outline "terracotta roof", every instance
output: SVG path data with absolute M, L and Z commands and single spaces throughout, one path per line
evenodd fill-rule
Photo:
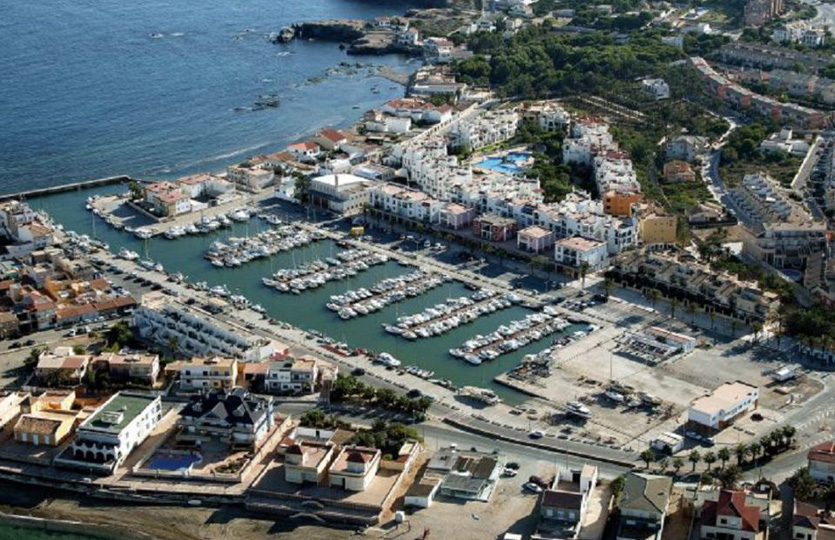
M 815 461 L 827 463 L 835 463 L 835 441 L 829 441 L 815 446 L 810 449 L 807 455 L 808 461 Z
M 722 490 L 717 501 L 705 501 L 703 507 L 701 520 L 703 524 L 711 526 L 717 526 L 717 516 L 735 517 L 741 519 L 741 530 L 746 531 L 759 532 L 759 525 L 760 509 L 756 506 L 746 506 L 745 501 L 745 493 L 741 491 Z
M 333 142 L 339 142 L 347 139 L 347 137 L 341 132 L 331 128 L 327 128 L 320 131 L 319 134 L 320 137 L 327 139 Z
M 15 431 L 19 431 L 27 433 L 42 435 L 50 435 L 55 433 L 60 427 L 62 422 L 56 419 L 38 417 L 33 415 L 23 415 L 18 421 L 15 427 Z

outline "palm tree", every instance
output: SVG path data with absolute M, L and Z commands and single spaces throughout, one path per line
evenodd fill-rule
M 716 462 L 717 458 L 715 453 L 712 451 L 708 451 L 704 454 L 703 459 L 703 460 L 707 465 L 707 470 L 710 471 L 711 469 L 712 464 Z
M 754 461 L 756 467 L 757 459 L 762 449 L 762 445 L 758 442 L 755 441 L 750 444 L 748 448 L 748 452 Z
M 688 461 L 690 461 L 692 465 L 692 469 L 691 472 L 694 472 L 697 464 L 701 461 L 701 455 L 697 449 L 693 449 L 690 453 L 688 457 Z
M 655 455 L 652 449 L 646 448 L 640 455 L 640 459 L 645 462 L 645 468 L 649 469 L 650 462 L 654 461 Z
M 716 316 L 714 310 L 709 310 L 708 314 L 710 321 L 711 326 L 711 330 L 713 330 L 715 326 L 715 320 Z
M 672 465 L 676 476 L 678 475 L 680 470 L 684 465 L 684 461 L 679 457 L 675 457 L 673 460 Z
M 721 462 L 721 466 L 723 470 L 726 466 L 726 462 L 730 459 L 731 455 L 730 450 L 726 447 L 722 447 L 717 453 L 717 457 Z
M 585 261 L 581 263 L 579 270 L 581 278 L 581 288 L 585 290 L 585 283 L 586 277 L 590 267 L 588 263 L 588 262 Z
M 657 302 L 662 296 L 661 291 L 657 289 L 653 289 L 650 293 L 650 298 L 653 310 L 655 310 Z
M 748 454 L 748 450 L 745 444 L 741 443 L 735 447 L 734 451 L 737 461 L 737 465 L 741 465 L 744 461 L 747 454 Z
M 660 460 L 659 460 L 658 464 L 661 471 L 661 472 L 665 472 L 667 469 L 669 465 L 669 458 L 665 457 Z
M 611 295 L 611 293 L 614 288 L 614 281 L 610 278 L 606 277 L 603 283 L 603 287 L 605 291 L 607 300 Z
M 797 433 L 797 429 L 791 425 L 787 425 L 783 427 L 784 436 L 786 439 L 786 445 L 790 447 L 793 446 L 795 437 Z
M 723 470 L 718 477 L 723 488 L 728 489 L 734 489 L 741 476 L 741 471 L 739 467 L 735 465 L 731 465 Z
M 670 301 L 671 313 L 671 317 L 674 318 L 679 301 L 677 297 L 673 296 Z

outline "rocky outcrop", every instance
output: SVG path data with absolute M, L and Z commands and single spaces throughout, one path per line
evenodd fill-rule
M 294 25 L 295 37 L 303 39 L 316 39 L 328 41 L 343 42 L 352 42 L 363 37 L 365 29 L 367 25 L 366 21 L 353 19 L 333 19 L 335 20 L 314 21 L 299 23 Z

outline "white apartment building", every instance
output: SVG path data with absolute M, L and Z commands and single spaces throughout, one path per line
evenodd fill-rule
M 759 395 L 758 387 L 739 381 L 727 383 L 714 390 L 710 395 L 699 398 L 693 402 L 688 410 L 687 428 L 699 432 L 712 434 L 723 429 L 732 423 L 737 417 L 757 407 Z
M 81 423 L 76 431 L 76 436 L 71 445 L 54 460 L 56 464 L 70 467 L 94 470 L 100 472 L 111 472 L 122 463 L 134 448 L 143 442 L 160 421 L 162 415 L 161 398 L 157 396 L 126 392 L 119 392 L 111 397 L 90 416 Z
M 639 193 L 641 188 L 634 170 L 632 161 L 627 154 L 614 150 L 608 150 L 594 157 L 593 162 L 594 176 L 598 191 L 601 195 L 609 191 L 615 191 L 623 193 Z
M 385 184 L 373 188 L 370 192 L 370 204 L 372 208 L 390 215 L 397 216 L 405 219 L 430 223 L 438 223 L 442 203 L 421 191 L 407 188 L 394 184 Z
M 608 130 L 608 126 L 604 124 L 581 135 L 564 140 L 563 149 L 563 160 L 565 164 L 570 164 L 574 163 L 587 166 L 591 166 L 594 158 L 597 154 L 609 149 L 616 149 L 617 146 Z M 572 125 L 572 132 L 573 132 L 577 124 Z
M 265 390 L 272 393 L 299 392 L 313 392 L 318 378 L 319 368 L 317 360 L 311 357 L 302 357 L 298 358 L 288 358 L 271 361 L 265 376 Z
M 555 244 L 554 258 L 558 264 L 575 269 L 579 269 L 586 265 L 590 272 L 602 268 L 608 261 L 608 251 L 605 243 L 597 240 L 576 236 L 559 240 Z
M 235 386 L 238 374 L 237 361 L 231 358 L 215 357 L 206 358 L 193 358 L 187 361 L 179 361 L 166 365 L 165 372 L 167 376 L 177 375 L 179 379 L 179 389 L 186 391 L 220 389 L 230 389 Z
M 238 186 L 249 191 L 260 191 L 273 184 L 276 176 L 272 170 L 259 167 L 247 166 L 239 164 L 228 167 L 227 172 L 227 177 Z
M 188 356 L 205 357 L 218 356 L 242 359 L 249 362 L 262 361 L 275 353 L 275 346 L 266 340 L 244 335 L 240 329 L 230 327 L 214 319 L 210 320 L 187 306 L 178 303 L 159 292 L 153 292 L 144 296 L 140 305 L 133 313 L 132 323 L 140 337 L 166 347 L 176 345 L 177 352 Z
M 450 145 L 454 148 L 464 148 L 472 151 L 503 142 L 515 136 L 519 122 L 519 115 L 515 110 L 505 109 L 487 111 L 482 114 L 475 114 L 455 124 L 450 131 Z

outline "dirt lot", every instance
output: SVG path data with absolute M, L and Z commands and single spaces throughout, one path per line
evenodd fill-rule
M 786 389 L 774 384 L 768 374 L 779 367 L 792 364 L 791 360 L 771 350 L 752 345 L 740 336 L 732 339 L 710 330 L 719 324 L 701 313 L 691 313 L 679 307 L 675 318 L 670 317 L 670 306 L 659 301 L 656 306 L 630 291 L 617 290 L 615 299 L 587 309 L 583 313 L 608 322 L 599 330 L 552 353 L 555 363 L 550 376 L 521 382 L 504 378 L 522 389 L 557 404 L 573 400 L 583 401 L 593 413 L 592 419 L 580 425 L 563 422 L 568 438 L 591 438 L 633 448 L 643 447 L 657 433 L 675 430 L 685 419 L 686 410 L 694 399 L 707 394 L 726 382 L 739 380 L 761 387 L 760 412 L 767 421 L 742 423 L 739 433 L 733 435 L 734 442 L 763 433 L 782 417 L 781 411 L 791 399 L 800 404 L 823 389 L 821 383 L 811 378 L 801 378 Z M 651 326 L 657 326 L 695 338 L 698 344 L 695 350 L 653 366 L 625 353 L 615 340 Z M 654 411 L 613 401 L 604 396 L 605 387 L 612 380 L 661 398 L 663 404 Z

